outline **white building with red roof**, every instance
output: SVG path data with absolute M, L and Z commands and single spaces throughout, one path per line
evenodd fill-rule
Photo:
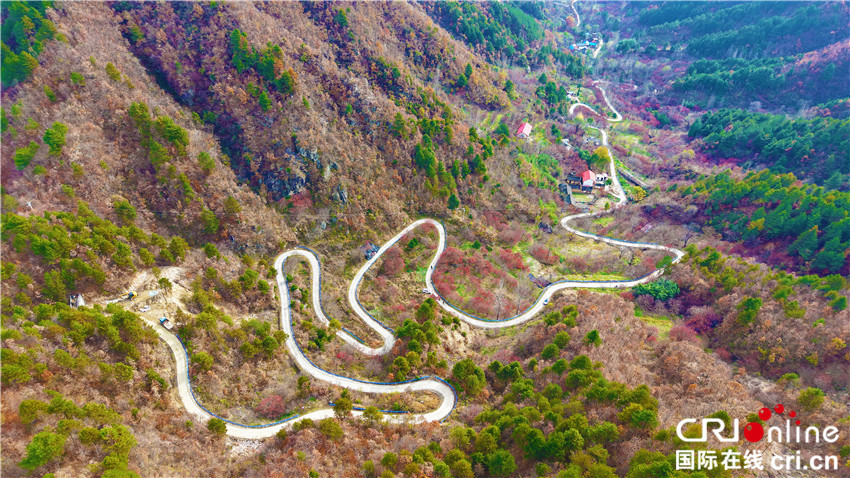
M 522 123 L 519 127 L 516 133 L 516 136 L 520 138 L 527 138 L 529 137 L 532 130 L 532 125 L 526 122 L 527 123 Z
M 582 187 L 587 187 L 592 188 L 594 185 L 596 177 L 595 173 L 589 170 L 587 170 L 581 173 Z

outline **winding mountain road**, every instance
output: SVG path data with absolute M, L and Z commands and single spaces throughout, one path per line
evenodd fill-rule
M 610 110 L 614 113 L 615 117 L 613 118 L 605 118 L 611 122 L 621 122 L 623 119 L 622 115 L 615 109 L 608 98 L 606 90 L 598 85 L 604 81 L 600 80 L 597 80 L 593 82 L 602 93 L 603 99 Z M 568 114 L 573 115 L 577 107 L 583 107 L 589 110 L 596 115 L 603 116 L 602 114 L 598 112 L 591 106 L 584 103 L 579 102 L 571 105 Z
M 285 261 L 296 258 L 305 259 L 312 272 L 312 305 L 319 321 L 327 327 L 330 322 L 322 307 L 321 276 L 321 264 L 317 253 L 305 247 L 299 247 L 279 255 L 275 260 L 276 280 L 281 304 L 280 327 L 287 335 L 285 343 L 288 352 L 302 372 L 316 379 L 349 389 L 369 393 L 391 393 L 428 392 L 435 394 L 440 400 L 440 405 L 431 412 L 416 414 L 386 414 L 386 420 L 393 423 L 415 423 L 440 421 L 448 417 L 457 403 L 457 396 L 453 387 L 440 377 L 426 376 L 399 383 L 370 382 L 341 376 L 318 367 L 305 356 L 294 336 L 290 306 L 289 286 L 284 271 Z M 446 247 L 446 230 L 441 222 L 426 218 L 412 223 L 389 240 L 356 272 L 348 290 L 348 301 L 357 316 L 380 336 L 384 344 L 376 348 L 370 347 L 344 328 L 336 333 L 344 342 L 365 355 L 378 356 L 388 353 L 396 341 L 393 330 L 373 317 L 360 303 L 358 297 L 360 284 L 366 274 L 385 252 L 409 232 L 420 226 L 431 225 L 437 229 L 439 238 L 436 252 L 426 272 L 425 283 L 445 312 L 475 327 L 493 329 L 514 326 L 535 318 L 554 294 L 564 289 L 579 288 L 628 288 L 651 281 L 663 274 L 664 269 L 658 269 L 640 278 L 620 281 L 596 281 L 564 280 L 555 282 L 544 288 L 530 307 L 516 316 L 498 320 L 477 317 L 464 311 L 444 298 L 434 286 L 433 273 Z M 317 420 L 334 416 L 332 408 L 322 409 L 270 424 L 256 425 L 239 424 L 215 415 L 200 404 L 192 392 L 188 355 L 179 337 L 163 328 L 158 322 L 146 317 L 147 322 L 171 349 L 176 363 L 177 394 L 189 413 L 204 421 L 214 417 L 221 418 L 227 422 L 227 434 L 235 438 L 260 439 L 275 435 L 280 429 L 307 418 Z M 683 251 L 664 245 L 634 242 L 600 236 L 574 228 L 569 224 L 575 220 L 607 214 L 625 205 L 627 199 L 616 173 L 615 160 L 610 154 L 610 176 L 613 181 L 608 192 L 617 198 L 617 204 L 611 210 L 570 215 L 561 219 L 560 225 L 572 234 L 616 246 L 665 251 L 675 256 L 672 263 L 679 262 L 684 255 Z M 611 122 L 621 122 L 623 117 L 611 104 L 606 91 L 600 86 L 605 104 L 615 115 Z M 603 145 L 610 150 L 607 131 L 590 126 L 600 131 Z M 583 103 L 571 105 L 570 114 L 580 105 L 596 113 L 592 107 Z M 352 414 L 359 417 L 363 412 L 355 409 Z M 578 13 L 571 2 L 579 25 Z
M 581 23 L 581 20 L 576 8 L 575 7 L 575 2 L 571 0 L 569 4 L 569 5 L 559 2 L 554 2 L 552 3 L 556 5 L 567 6 L 571 7 L 574 13 L 576 21 L 576 23 L 574 27 L 575 28 L 579 27 Z
M 600 53 L 603 46 L 603 42 L 600 38 L 600 40 L 598 43 L 597 47 L 594 51 L 592 56 L 595 60 L 597 58 L 599 53 Z

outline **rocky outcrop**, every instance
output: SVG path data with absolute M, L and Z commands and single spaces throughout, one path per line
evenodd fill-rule
M 346 190 L 342 184 L 340 184 L 334 189 L 330 197 L 333 200 L 341 203 L 344 205 L 348 202 L 348 194 Z
M 285 168 L 282 164 L 276 168 L 263 170 L 261 174 L 261 181 L 272 198 L 276 200 L 290 197 L 311 186 L 315 181 L 310 172 L 314 169 L 310 166 L 315 166 L 315 170 L 321 172 L 324 166 L 318 150 L 303 148 L 296 144 L 293 148 L 287 148 L 282 162 L 291 166 Z M 334 169 L 334 162 L 329 169 Z

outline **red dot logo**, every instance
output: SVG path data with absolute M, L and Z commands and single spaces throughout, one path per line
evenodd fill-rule
M 791 411 L 789 414 L 789 416 L 793 418 L 796 417 L 796 413 L 795 411 Z
M 766 408 L 761 408 L 758 412 L 758 416 L 760 420 L 765 421 L 769 420 L 771 418 L 772 414 L 770 410 L 771 409 L 764 407 Z
M 761 424 L 752 422 L 745 425 L 744 430 L 744 436 L 747 441 L 754 443 L 760 441 L 764 435 L 764 430 Z
M 782 404 L 778 404 L 774 407 L 774 411 L 779 414 L 782 414 L 784 411 L 784 407 Z

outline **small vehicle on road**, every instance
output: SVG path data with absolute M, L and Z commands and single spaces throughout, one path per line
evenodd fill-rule
M 151 307 L 147 305 L 143 306 L 138 310 L 141 312 L 146 312 L 150 311 Z
M 173 329 L 173 324 L 168 318 L 163 316 L 159 320 L 160 324 L 166 329 L 170 331 Z
M 543 305 L 547 305 L 549 301 L 549 299 L 546 299 L 543 301 Z
M 431 292 L 429 289 L 425 288 L 420 291 L 425 294 L 429 294 L 430 296 Z

